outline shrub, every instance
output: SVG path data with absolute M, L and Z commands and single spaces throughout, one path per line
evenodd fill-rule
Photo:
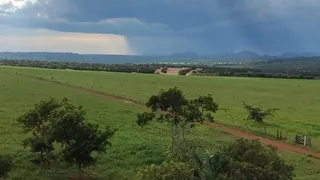
M 0 155 L 0 178 L 8 177 L 7 176 L 8 172 L 10 172 L 12 168 L 13 164 L 11 160 L 8 158 L 2 155 Z

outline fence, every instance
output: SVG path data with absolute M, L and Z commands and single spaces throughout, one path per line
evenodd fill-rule
M 311 146 L 311 138 L 310 138 L 306 136 L 302 136 L 296 135 L 296 137 L 295 142 L 299 144 L 303 144 L 305 146 Z

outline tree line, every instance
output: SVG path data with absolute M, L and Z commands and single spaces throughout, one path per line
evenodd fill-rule
M 250 68 L 242 68 L 222 67 L 212 67 L 208 68 L 206 67 L 195 73 L 194 75 L 199 76 L 218 76 L 239 77 L 252 77 L 267 78 L 271 78 L 292 79 L 315 79 L 319 77 L 317 74 L 309 72 L 266 72 L 260 69 Z
M 0 60 L 0 65 L 14 66 L 27 67 L 43 68 L 56 69 L 69 69 L 78 70 L 99 71 L 117 72 L 132 73 L 134 72 L 139 73 L 146 73 L 151 74 L 155 73 L 155 70 L 162 66 L 154 64 L 109 64 L 91 63 L 71 62 L 53 61 L 49 61 L 27 60 Z
M 86 63 L 76 62 L 50 61 L 26 60 L 0 60 L 0 65 L 12 66 L 31 67 L 39 68 L 60 69 L 86 70 L 91 71 L 103 71 L 114 72 L 135 73 L 139 73 L 154 74 L 157 69 L 161 69 L 162 73 L 166 73 L 168 68 L 185 68 L 179 71 L 179 75 L 185 75 L 191 71 L 194 72 L 190 75 L 203 76 L 218 76 L 241 77 L 249 77 L 272 78 L 295 79 L 315 79 L 320 77 L 320 69 L 318 74 L 312 71 L 294 70 L 288 71 L 284 69 L 277 70 L 276 67 L 272 67 L 270 71 L 269 63 L 264 63 L 265 65 L 254 68 L 232 67 L 219 67 L 204 65 L 180 64 L 115 64 Z M 198 68 L 199 70 L 195 70 Z

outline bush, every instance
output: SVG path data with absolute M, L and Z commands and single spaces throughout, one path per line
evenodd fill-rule
M 163 73 L 167 73 L 167 68 L 165 67 L 166 68 L 161 68 L 161 72 Z
M 179 71 L 178 74 L 181 75 L 186 75 L 187 73 L 191 71 L 191 69 L 183 69 Z
M 8 158 L 2 155 L 0 155 L 0 178 L 8 177 L 7 176 L 8 172 L 10 172 L 12 168 L 13 164 L 11 160 Z
M 277 153 L 276 149 L 271 146 L 265 148 L 258 140 L 253 140 L 239 139 L 233 143 L 220 149 L 216 154 L 207 158 L 204 162 L 199 165 L 200 172 L 198 173 L 201 177 L 206 179 L 237 180 L 257 179 L 262 180 L 292 180 L 294 176 L 294 167 L 286 164 L 284 160 L 280 159 Z
M 145 169 L 139 171 L 137 175 L 139 180 L 189 180 L 193 179 L 193 169 L 188 166 L 187 164 L 179 162 L 175 162 L 171 161 L 172 162 L 165 162 L 160 165 L 154 165 L 154 164 L 150 166 Z

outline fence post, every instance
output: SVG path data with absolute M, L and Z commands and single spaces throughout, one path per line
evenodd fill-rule
M 306 146 L 306 140 L 307 140 L 306 136 L 304 136 L 304 146 Z

